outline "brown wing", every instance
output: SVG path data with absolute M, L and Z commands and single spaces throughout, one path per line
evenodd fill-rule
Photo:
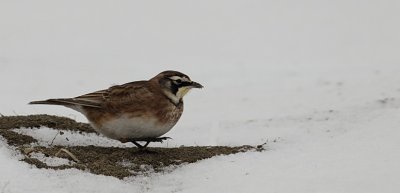
M 139 103 L 147 99 L 154 97 L 154 94 L 148 84 L 147 85 L 148 81 L 135 81 L 137 82 L 125 83 L 127 84 L 113 86 L 108 89 L 98 91 L 80 96 L 74 98 L 74 99 L 83 103 L 95 104 L 99 107 L 107 106 L 108 105 L 117 106 L 124 105 L 132 103 Z

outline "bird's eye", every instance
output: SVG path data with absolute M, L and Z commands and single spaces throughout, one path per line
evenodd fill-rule
M 180 79 L 178 79 L 174 81 L 178 84 L 181 84 L 182 82 L 182 80 Z

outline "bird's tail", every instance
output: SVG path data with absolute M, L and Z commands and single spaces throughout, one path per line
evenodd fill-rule
M 102 107 L 98 104 L 94 103 L 90 101 L 85 101 L 73 98 L 61 98 L 57 99 L 51 99 L 39 101 L 33 101 L 28 104 L 37 104 L 56 105 L 60 105 L 75 109 L 75 107 L 79 107 L 82 106 L 99 108 Z
M 72 100 L 67 98 L 64 98 L 60 99 L 51 99 L 39 101 L 33 101 L 28 104 L 38 104 L 55 105 L 61 105 L 66 106 L 75 105 L 72 102 Z

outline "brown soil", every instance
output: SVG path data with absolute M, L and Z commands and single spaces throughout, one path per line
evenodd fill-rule
M 36 128 L 42 126 L 63 130 L 70 130 L 89 133 L 95 132 L 88 124 L 80 123 L 68 118 L 48 115 L 31 115 L 27 116 L 4 116 L 0 117 L 0 135 L 4 137 L 9 145 L 14 146 L 26 157 L 22 160 L 39 168 L 54 169 L 63 169 L 74 168 L 91 172 L 91 173 L 117 177 L 121 179 L 125 177 L 151 172 L 162 172 L 169 171 L 176 166 L 187 163 L 193 163 L 208 158 L 219 155 L 226 155 L 249 151 L 264 151 L 263 145 L 255 147 L 246 145 L 237 147 L 215 146 L 180 147 L 174 148 L 147 148 L 148 151 L 140 151 L 136 148 L 99 147 L 95 146 L 76 146 L 72 147 L 56 146 L 44 147 L 35 145 L 37 139 L 11 131 L 13 129 L 22 127 L 31 128 Z M 72 165 L 53 166 L 49 166 L 37 159 L 30 157 L 31 152 L 43 153 L 46 156 L 56 157 L 57 156 L 71 160 Z M 64 151 L 59 152 L 62 148 L 73 154 L 70 155 Z

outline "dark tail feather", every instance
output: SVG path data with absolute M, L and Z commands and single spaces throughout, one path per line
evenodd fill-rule
M 60 99 L 51 99 L 40 101 L 33 101 L 28 104 L 38 104 L 55 105 L 62 105 L 68 107 L 73 108 L 73 106 L 84 106 L 100 108 L 100 106 L 99 105 L 92 102 L 85 101 L 79 100 L 72 98 L 64 98 Z
M 47 99 L 49 100 L 37 101 L 33 101 L 28 104 L 39 104 L 54 105 L 62 105 L 67 106 L 71 105 L 71 102 L 68 102 L 68 99 Z

